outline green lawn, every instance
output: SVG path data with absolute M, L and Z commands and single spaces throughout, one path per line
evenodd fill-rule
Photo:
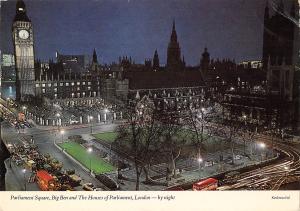
M 101 140 L 108 142 L 110 142 L 110 143 L 114 141 L 115 141 L 115 138 L 116 140 L 118 134 L 115 132 L 102 132 L 104 133 L 93 134 L 93 135 L 96 139 Z
M 69 154 L 87 168 L 90 169 L 90 163 L 94 173 L 98 174 L 101 173 L 109 172 L 115 170 L 115 167 L 105 161 L 99 157 L 94 154 L 89 154 L 84 147 L 74 142 L 66 142 L 64 143 L 58 144 L 61 148 L 65 149 L 68 154 Z

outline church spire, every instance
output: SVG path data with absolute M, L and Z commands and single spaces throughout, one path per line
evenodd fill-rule
M 177 34 L 175 24 L 175 20 L 173 20 L 173 23 L 171 36 L 170 41 L 168 46 L 167 57 L 167 67 L 169 70 L 176 71 L 182 69 L 181 52 L 179 44 L 177 40 Z
M 175 20 L 173 20 L 172 32 L 171 37 L 171 42 L 177 42 L 177 35 L 175 23 Z
M 159 58 L 158 53 L 156 48 L 153 59 L 153 69 L 158 70 L 160 65 L 159 62 Z
M 93 55 L 93 63 L 98 63 L 97 54 L 95 49 L 94 48 Z

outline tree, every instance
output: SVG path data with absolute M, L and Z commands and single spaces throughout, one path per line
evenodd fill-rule
M 177 176 L 176 169 L 176 160 L 180 157 L 182 150 L 186 143 L 188 137 L 186 132 L 183 130 L 183 126 L 180 122 L 179 114 L 178 116 L 175 112 L 165 112 L 162 114 L 158 115 L 159 119 L 160 129 L 160 143 L 158 146 L 158 151 L 159 149 L 161 155 L 163 155 L 166 159 L 168 164 L 167 167 L 167 178 L 168 180 L 172 174 L 173 178 Z
M 219 104 L 214 102 L 206 102 L 204 105 L 202 102 L 202 107 L 196 108 L 190 107 L 187 113 L 185 120 L 186 126 L 191 132 L 190 140 L 195 147 L 196 151 L 196 158 L 202 158 L 202 153 L 208 150 L 205 144 L 209 141 L 211 142 L 214 136 L 218 136 L 218 132 L 220 125 L 218 122 L 222 113 L 222 109 L 221 109 Z M 215 148 L 215 144 L 213 147 Z M 220 141 L 220 139 L 217 140 Z
M 145 97 L 140 101 L 136 102 L 133 106 L 123 109 L 126 111 L 124 115 L 127 120 L 126 124 L 122 125 L 118 127 L 118 136 L 116 140 L 117 145 L 120 151 L 125 151 L 129 154 L 130 158 L 133 162 L 135 167 L 136 179 L 136 190 L 139 190 L 140 182 L 140 177 L 144 169 L 146 175 L 146 179 L 149 179 L 149 175 L 148 168 L 152 159 L 154 155 L 154 148 L 155 144 L 159 139 L 160 126 L 157 122 L 155 117 L 154 106 L 153 102 L 149 98 Z
M 207 113 L 206 109 L 202 107 L 203 108 L 197 109 L 191 108 L 186 112 L 188 112 L 185 120 L 187 129 L 191 131 L 190 139 L 196 150 L 196 155 L 197 159 L 202 157 L 201 152 L 203 150 L 205 150 L 204 142 L 208 140 L 211 136 L 211 130 L 209 130 L 209 127 L 208 122 L 206 118 Z

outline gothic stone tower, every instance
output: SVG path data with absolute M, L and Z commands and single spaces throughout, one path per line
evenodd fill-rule
M 200 62 L 200 66 L 203 76 L 205 76 L 206 77 L 208 72 L 210 61 L 210 54 L 209 54 L 207 49 L 205 46 L 204 53 L 202 55 Z
M 265 10 L 264 23 L 263 48 L 263 67 L 266 72 L 267 84 L 267 92 L 270 104 L 278 111 L 277 121 L 282 128 L 288 125 L 295 127 L 299 121 L 297 116 L 299 113 L 299 96 L 297 96 L 297 92 L 299 92 L 299 84 L 295 83 L 296 80 L 299 74 L 299 57 L 298 53 L 299 49 L 299 5 L 298 0 L 284 1 L 291 4 L 284 5 L 282 0 L 279 0 L 273 12 L 267 3 Z
M 279 2 L 277 7 L 273 16 L 270 15 L 270 10 L 268 4 L 265 9 L 264 26 L 263 51 L 263 62 L 264 68 L 267 73 L 267 90 L 269 94 L 280 96 L 283 100 L 292 101 L 293 99 L 293 85 L 295 68 L 298 63 L 298 54 L 299 30 L 298 26 L 299 18 L 299 7 L 298 0 L 292 0 L 291 11 L 287 11 L 282 1 Z
M 158 53 L 156 49 L 154 54 L 153 61 L 153 69 L 155 70 L 159 70 L 160 66 Z
M 32 24 L 26 13 L 26 9 L 25 4 L 22 0 L 18 0 L 16 6 L 16 14 L 13 23 L 12 30 L 14 49 L 15 58 L 16 74 L 16 101 L 26 101 L 30 100 L 30 97 L 35 97 L 35 84 L 34 57 L 33 34 L 33 29 Z
M 168 46 L 167 55 L 167 67 L 169 70 L 176 71 L 180 70 L 183 66 L 181 58 L 181 52 L 180 48 L 179 43 L 177 40 L 177 35 L 175 25 L 175 21 L 173 21 L 173 25 L 172 30 L 170 41 Z

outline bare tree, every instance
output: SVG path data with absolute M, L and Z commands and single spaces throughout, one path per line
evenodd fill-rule
M 176 177 L 177 176 L 176 169 L 176 161 L 180 156 L 184 146 L 185 146 L 187 139 L 187 133 L 185 133 L 182 129 L 182 124 L 180 123 L 180 119 L 178 115 L 174 113 L 167 113 L 166 111 L 166 113 L 159 115 L 159 120 L 161 128 L 160 137 L 160 143 L 159 145 L 160 151 L 167 159 L 168 164 L 167 171 L 167 178 L 170 178 L 170 176 Z
M 116 141 L 120 151 L 126 151 L 126 153 L 133 162 L 134 164 L 136 176 L 136 190 L 139 190 L 140 182 L 140 177 L 144 169 L 146 175 L 146 179 L 149 179 L 148 169 L 152 156 L 156 153 L 153 153 L 153 147 L 159 138 L 159 126 L 156 121 L 154 109 L 152 102 L 145 98 L 135 104 L 135 106 L 132 106 L 126 109 L 125 115 L 127 120 L 126 124 L 122 125 L 118 127 L 118 137 Z

